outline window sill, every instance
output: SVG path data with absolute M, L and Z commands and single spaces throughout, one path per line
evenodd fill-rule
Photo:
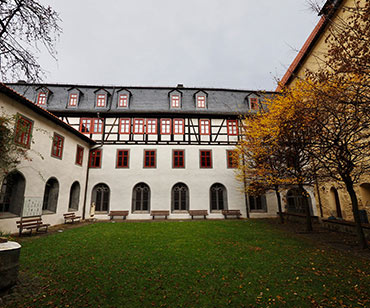
M 20 216 L 10 212 L 4 212 L 0 213 L 0 219 L 12 218 L 19 217 L 20 217 Z
M 69 207 L 68 212 L 77 212 L 78 210 L 79 209 L 74 209 L 70 208 Z
M 42 215 L 48 215 L 55 214 L 57 213 L 50 210 L 43 210 L 42 213 Z
M 133 211 L 132 214 L 148 214 L 151 212 L 149 211 Z

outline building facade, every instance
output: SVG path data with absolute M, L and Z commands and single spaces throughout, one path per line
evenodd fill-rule
M 208 218 L 224 218 L 221 211 L 225 209 L 240 210 L 244 218 L 248 209 L 251 217 L 275 217 L 277 210 L 277 199 L 273 192 L 258 197 L 246 196 L 242 190 L 243 184 L 235 179 L 235 163 L 232 157 L 232 152 L 240 137 L 241 126 L 240 114 L 254 114 L 264 106 L 264 100 L 274 93 L 242 90 L 185 88 L 181 84 L 174 88 L 156 87 L 112 87 L 48 84 L 42 85 L 18 83 L 8 85 L 22 96 L 33 102 L 36 106 L 53 114 L 87 138 L 96 142 L 90 145 L 89 157 L 84 157 L 86 172 L 80 166 L 81 176 L 85 176 L 85 181 L 81 181 L 81 194 L 86 196 L 83 200 L 83 218 L 90 218 L 91 205 L 95 205 L 95 217 L 99 219 L 109 219 L 109 211 L 129 211 L 128 219 L 151 219 L 150 212 L 154 210 L 170 210 L 169 219 L 190 219 L 189 210 L 207 210 L 209 214 Z M 54 213 L 55 223 L 63 223 L 63 214 L 69 209 L 67 205 L 69 193 L 64 192 L 64 199 L 58 199 L 58 210 Z M 299 208 L 300 200 L 293 190 L 282 193 L 286 208 Z M 64 166 L 57 172 L 70 175 L 69 169 L 75 168 L 74 164 L 70 167 Z M 57 169 L 53 162 L 48 162 L 44 168 Z M 74 182 L 70 178 L 70 186 Z

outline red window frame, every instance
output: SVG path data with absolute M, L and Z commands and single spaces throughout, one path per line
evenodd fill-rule
M 32 131 L 33 123 L 33 121 L 28 119 L 23 116 L 19 114 L 17 116 L 17 120 L 15 129 L 14 142 L 18 145 L 23 146 L 28 148 L 30 147 Z
M 226 151 L 227 153 L 227 168 L 237 168 L 237 162 L 234 157 L 234 152 L 235 154 L 234 150 L 228 150 Z
M 180 95 L 175 94 L 177 95 L 172 95 L 171 98 L 171 107 L 174 108 L 179 108 L 180 106 Z
M 96 150 L 91 150 L 89 154 L 89 168 L 100 168 L 101 166 L 102 154 L 102 150 L 100 149 L 94 149 Z
M 37 105 L 46 105 L 47 93 L 45 92 L 39 92 L 38 94 L 37 101 Z
M 171 133 L 171 119 L 161 119 L 161 134 L 164 135 L 170 135 Z
M 116 168 L 129 168 L 129 150 L 117 150 L 117 157 L 116 164 Z
M 78 96 L 79 95 L 75 93 L 71 93 L 69 96 L 69 106 L 77 106 Z
M 250 98 L 250 109 L 253 110 L 259 110 L 258 98 Z
M 227 120 L 227 134 L 230 136 L 237 136 L 238 134 L 238 121 L 236 120 Z
M 206 97 L 203 95 L 199 95 L 201 96 L 197 96 L 197 108 L 206 108 Z
M 200 119 L 199 122 L 199 134 L 202 135 L 210 135 L 210 120 L 208 119 Z
M 156 168 L 156 150 L 144 150 L 144 168 Z
M 200 168 L 212 168 L 212 151 L 210 150 L 200 150 Z
M 119 130 L 119 134 L 130 134 L 131 130 L 131 119 L 127 118 L 122 118 L 120 119 Z
M 104 124 L 103 119 L 97 118 L 81 118 L 80 121 L 80 132 L 86 134 L 102 134 L 104 129 Z
M 153 134 L 157 134 L 157 119 L 146 119 L 146 132 L 148 135 Z
M 184 168 L 185 166 L 185 151 L 183 150 L 173 150 L 173 163 L 172 167 L 175 168 Z
M 184 133 L 184 119 L 173 119 L 173 134 L 176 135 L 183 135 Z
M 120 94 L 119 97 L 118 102 L 118 106 L 121 107 L 127 107 L 128 105 L 128 95 L 126 94 Z
M 82 166 L 83 162 L 83 160 L 84 148 L 78 145 L 77 144 L 76 155 L 76 159 L 75 163 L 78 165 Z
M 52 143 L 51 156 L 57 158 L 62 158 L 64 143 L 64 137 L 56 133 L 55 132 L 52 141 Z
M 141 118 L 135 118 L 133 121 L 133 133 L 136 134 L 145 134 L 145 119 Z
M 96 101 L 96 106 L 99 107 L 105 107 L 106 105 L 106 94 L 97 94 Z

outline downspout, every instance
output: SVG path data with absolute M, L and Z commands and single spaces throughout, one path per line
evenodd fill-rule
M 246 173 L 245 172 L 245 156 L 243 153 L 243 176 L 244 192 L 245 202 L 246 210 L 246 214 L 248 219 L 250 218 L 249 209 L 249 203 L 247 191 Z

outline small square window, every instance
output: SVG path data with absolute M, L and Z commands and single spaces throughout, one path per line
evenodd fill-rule
M 62 156 L 64 143 L 64 137 L 56 133 L 54 133 L 52 144 L 51 156 L 56 158 L 60 158 L 61 160 Z
M 128 95 L 126 94 L 120 94 L 118 100 L 118 106 L 121 107 L 128 107 Z
M 144 119 L 134 119 L 134 126 L 133 131 L 134 129 L 134 134 L 144 134 L 145 132 L 145 130 Z
M 250 109 L 253 110 L 259 110 L 258 98 L 250 98 Z
M 129 150 L 117 150 L 117 161 L 116 168 L 128 168 L 129 166 Z
M 200 168 L 212 168 L 212 154 L 211 150 L 201 150 L 200 153 Z
M 227 132 L 229 136 L 234 136 L 238 135 L 238 125 L 237 120 L 228 120 L 227 123 Z
M 147 119 L 146 122 L 146 133 L 149 134 L 157 134 L 157 119 Z
M 174 108 L 179 108 L 180 106 L 180 96 L 178 95 L 172 95 L 171 98 L 171 107 Z
M 199 131 L 200 135 L 210 135 L 210 120 L 206 119 L 200 119 L 199 122 Z
M 185 163 L 184 159 L 185 159 L 184 155 L 185 151 L 183 150 L 173 150 L 173 168 L 183 168 L 185 167 Z
M 184 119 L 174 119 L 173 122 L 173 134 L 176 135 L 183 135 L 184 133 Z
M 45 92 L 41 92 L 38 94 L 37 101 L 37 105 L 46 105 L 47 94 Z
M 89 160 L 89 167 L 92 168 L 100 168 L 101 166 L 102 150 L 98 149 L 94 150 L 92 150 L 90 151 Z
M 99 94 L 97 95 L 97 99 L 96 106 L 99 107 L 105 107 L 106 105 L 106 95 L 104 94 Z
M 31 140 L 31 136 L 33 124 L 33 121 L 28 119 L 23 116 L 19 114 L 18 113 L 16 122 L 15 133 L 14 142 L 19 145 L 22 146 L 29 148 L 30 146 Z
M 154 150 L 145 150 L 144 153 L 144 168 L 156 168 L 156 151 Z
M 171 119 L 161 119 L 161 134 L 166 135 L 172 134 L 171 133 Z
M 120 123 L 119 132 L 121 134 L 130 134 L 131 130 L 130 131 L 131 126 L 131 122 L 130 119 L 126 118 L 124 119 L 120 119 Z
M 69 106 L 77 106 L 78 96 L 79 95 L 75 93 L 71 93 L 69 96 Z
M 234 154 L 235 156 L 235 152 L 232 150 L 227 150 L 227 167 L 230 168 L 237 168 L 237 159 L 236 161 Z
M 76 162 L 74 162 L 78 165 L 82 166 L 83 160 L 84 148 L 78 145 L 77 144 L 76 157 Z
M 197 108 L 206 108 L 206 97 L 204 96 L 197 96 Z

